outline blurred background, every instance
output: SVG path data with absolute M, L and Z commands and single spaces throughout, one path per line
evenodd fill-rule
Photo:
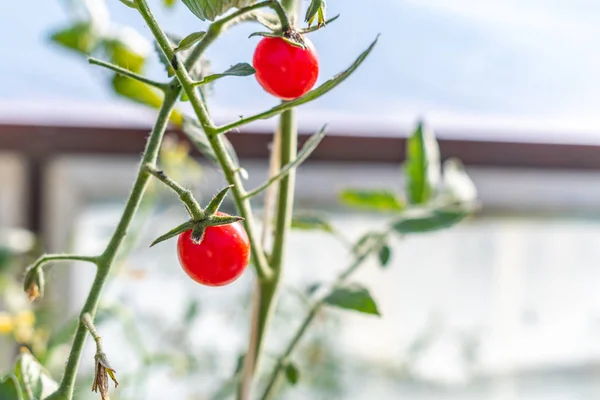
M 335 310 L 324 311 L 294 358 L 300 366 L 300 384 L 283 392 L 285 399 L 572 400 L 600 398 L 600 246 L 600 120 L 596 114 L 600 106 L 600 56 L 592 50 L 600 30 L 596 20 L 600 4 L 589 0 L 421 0 L 329 1 L 328 13 L 342 18 L 310 36 L 321 55 L 321 83 L 347 66 L 381 32 L 379 46 L 355 74 L 334 91 L 298 110 L 301 134 L 306 136 L 328 122 L 330 134 L 298 173 L 297 208 L 324 215 L 349 241 L 389 220 L 385 213 L 356 212 L 339 203 L 339 192 L 346 187 L 403 190 L 402 164 L 406 137 L 420 117 L 438 134 L 443 158 L 460 157 L 476 184 L 483 207 L 477 215 L 452 230 L 394 241 L 391 264 L 383 271 L 374 260 L 360 271 L 360 279 L 372 290 L 384 317 L 376 318 Z M 136 104 L 111 74 L 84 61 L 85 41 L 71 41 L 68 33 L 92 21 L 115 45 L 99 55 L 108 58 L 125 48 L 129 63 L 138 56 L 140 70 L 151 77 L 164 80 L 164 71 L 141 17 L 115 0 L 60 0 L 41 2 L 0 2 L 0 46 L 3 50 L 0 91 L 0 371 L 8 371 L 20 344 L 28 346 L 57 379 L 61 374 L 76 318 L 93 277 L 93 268 L 81 263 L 48 267 L 46 299 L 31 306 L 21 288 L 24 267 L 43 251 L 100 252 L 111 235 L 134 178 L 138 158 L 155 114 L 151 94 L 138 96 Z M 252 271 L 227 288 L 211 289 L 193 284 L 177 265 L 174 240 L 149 249 L 148 243 L 181 221 L 185 214 L 171 194 L 153 183 L 127 242 L 128 254 L 119 260 L 98 314 L 98 328 L 122 386 L 110 394 L 115 399 L 228 399 L 236 382 L 231 378 L 247 343 Z M 277 356 L 307 308 L 297 292 L 315 281 L 331 278 L 351 260 L 342 240 L 327 233 L 295 230 L 290 238 L 284 289 L 267 347 L 266 365 Z M 193 150 L 173 126 L 161 154 L 161 166 L 194 191 L 203 204 L 225 183 L 219 171 Z M 272 107 L 276 102 L 250 77 L 218 80 L 207 95 L 215 121 L 222 123 Z M 254 187 L 265 179 L 273 120 L 256 123 L 228 135 L 249 175 L 247 187 Z M 210 69 L 219 72 L 238 62 L 250 62 L 257 39 L 247 35 L 261 28 L 251 24 L 233 28 L 207 53 Z M 205 28 L 179 1 L 149 1 L 166 31 L 182 36 Z M 90 399 L 93 346 L 87 341 L 77 399 Z

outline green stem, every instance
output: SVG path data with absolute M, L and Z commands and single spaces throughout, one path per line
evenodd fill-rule
M 271 259 L 271 266 L 274 278 L 266 282 L 261 282 L 261 288 L 260 292 L 256 349 L 255 353 L 254 370 L 256 371 L 260 358 L 262 346 L 274 306 L 285 256 L 285 245 L 290 231 L 293 209 L 295 185 L 295 170 L 291 169 L 279 182 L 278 195 L 276 206 L 276 214 L 274 238 Z M 294 110 L 289 110 L 282 114 L 280 121 L 280 133 L 281 137 L 280 148 L 280 166 L 284 166 L 289 163 L 296 157 L 297 141 L 297 125 Z
M 210 144 L 229 184 L 233 185 L 232 192 L 239 214 L 244 218 L 243 222 L 250 241 L 253 260 L 259 280 L 267 280 L 270 275 L 270 269 L 268 261 L 261 245 L 259 236 L 256 230 L 250 201 L 244 198 L 246 193 L 240 176 L 237 169 L 227 151 L 224 142 L 215 132 L 215 127 L 202 100 L 193 85 L 193 81 L 188 72 L 186 63 L 186 68 L 175 68 L 176 76 L 189 99 L 193 109 L 208 138 Z M 173 49 L 167 38 L 154 17 L 145 0 L 135 0 L 139 11 L 163 51 L 168 59 L 173 59 Z M 211 24 L 202 40 L 198 44 L 197 49 L 200 53 L 216 40 L 228 22 L 248 12 L 249 7 L 232 14 Z M 266 1 L 261 6 L 266 6 Z
M 98 261 L 98 257 L 94 257 L 78 255 L 74 254 L 47 254 L 38 258 L 35 262 L 30 268 L 31 269 L 39 267 L 48 262 L 57 261 L 79 261 L 88 262 L 96 264 Z
M 168 124 L 170 114 L 179 96 L 180 89 L 174 89 L 166 94 L 145 149 L 136 179 L 122 216 L 112 237 L 105 251 L 97 260 L 98 269 L 87 299 L 81 311 L 81 315 L 89 314 L 92 319 L 96 312 L 102 290 L 118 251 L 125 238 L 127 231 L 143 197 L 150 176 L 145 169 L 145 164 L 155 165 L 157 160 L 161 142 Z M 72 400 L 79 362 L 86 338 L 86 328 L 84 323 L 80 320 L 76 330 L 71 350 L 67 362 L 64 375 L 61 381 L 59 388 L 48 400 Z
M 193 195 L 191 191 L 185 188 L 170 178 L 161 170 L 150 164 L 146 164 L 144 167 L 146 172 L 147 172 L 159 180 L 175 192 L 186 206 L 191 217 L 195 220 L 203 219 L 205 214 Z
M 327 297 L 331 292 L 330 291 L 318 299 L 310 309 L 307 315 L 297 330 L 292 339 L 282 354 L 278 359 L 272 372 L 268 379 L 266 388 L 260 400 L 270 400 L 274 396 L 276 387 L 286 362 L 298 345 L 316 316 L 325 303 L 324 302 Z M 334 288 L 342 284 L 360 267 L 369 256 L 380 248 L 387 238 L 389 232 L 385 232 L 378 236 L 378 240 L 374 240 L 369 248 L 366 249 L 362 254 L 358 255 L 354 261 L 338 276 L 330 287 Z
M 295 169 L 291 169 L 286 175 L 282 175 L 278 184 L 278 196 L 276 206 L 276 220 L 273 245 L 271 257 L 271 267 L 272 275 L 271 279 L 259 281 L 258 286 L 259 291 L 257 309 L 253 316 L 251 341 L 248 353 L 255 358 L 244 363 L 243 377 L 237 397 L 242 400 L 250 396 L 254 374 L 258 370 L 268 327 L 275 307 L 285 253 L 285 246 L 291 225 L 293 211 L 295 184 Z M 296 158 L 298 134 L 297 123 L 294 109 L 288 109 L 281 114 L 279 128 L 279 169 L 284 168 Z M 289 13 L 297 8 L 300 0 L 284 0 L 282 3 L 285 10 Z M 292 16 L 292 25 L 295 20 Z
M 104 67 L 124 76 L 131 78 L 164 91 L 168 90 L 170 84 L 166 83 L 157 82 L 135 73 L 126 69 L 110 63 L 97 59 L 93 57 L 89 57 L 88 60 L 90 64 Z
M 101 338 L 98 333 L 94 325 L 91 317 L 89 313 L 85 313 L 81 318 L 81 321 L 85 326 L 96 343 L 98 350 L 102 350 L 101 342 Z

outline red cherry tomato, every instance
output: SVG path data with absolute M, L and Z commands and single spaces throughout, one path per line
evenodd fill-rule
M 179 262 L 188 276 L 198 283 L 209 286 L 222 286 L 231 283 L 241 275 L 249 262 L 250 253 L 249 239 L 241 223 L 237 222 L 228 225 L 216 226 L 206 228 L 204 237 L 200 244 L 193 243 L 191 237 L 192 231 L 188 230 L 179 235 L 177 246 Z M 228 215 L 220 212 L 217 215 Z
M 314 86 L 319 73 L 319 60 L 313 45 L 307 38 L 304 38 L 306 49 L 294 46 L 280 38 L 265 37 L 259 43 L 255 51 L 253 59 L 253 66 L 256 71 L 255 76 L 260 85 L 269 93 L 284 100 L 291 100 L 302 96 Z

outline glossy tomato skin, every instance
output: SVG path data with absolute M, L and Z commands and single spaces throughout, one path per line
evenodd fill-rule
M 312 88 L 317 80 L 319 72 L 319 63 L 318 56 L 310 39 L 304 38 L 306 48 L 304 49 L 292 45 L 280 38 L 264 37 L 257 46 L 253 58 L 253 66 L 256 71 L 256 78 L 260 85 L 269 93 L 284 100 L 291 100 L 302 96 Z
M 204 237 L 200 244 L 193 243 L 191 237 L 193 231 L 189 230 L 179 235 L 177 245 L 179 262 L 188 276 L 198 283 L 208 286 L 223 286 L 233 282 L 241 275 L 249 263 L 250 251 L 249 239 L 241 223 L 236 222 L 232 224 L 206 228 Z M 218 213 L 222 216 L 227 214 Z

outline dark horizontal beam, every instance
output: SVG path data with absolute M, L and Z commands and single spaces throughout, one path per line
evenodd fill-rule
M 0 125 L 0 151 L 12 151 L 20 153 L 30 158 L 49 159 L 56 155 L 77 154 L 115 155 L 120 154 L 141 154 L 149 130 L 140 128 L 92 127 L 80 126 L 5 125 Z M 458 157 L 466 164 L 476 166 L 572 169 L 600 169 L 600 146 L 592 145 L 490 141 L 439 139 L 443 158 Z M 405 141 L 404 137 L 392 137 L 364 136 L 334 132 L 326 137 L 309 159 L 317 161 L 371 163 L 398 163 L 403 160 Z M 257 159 L 266 158 L 268 154 L 268 144 L 271 139 L 271 132 L 245 131 L 227 134 L 240 156 L 245 159 L 252 158 Z M 302 134 L 300 139 L 302 143 L 309 135 Z M 180 132 L 172 132 L 182 137 Z

